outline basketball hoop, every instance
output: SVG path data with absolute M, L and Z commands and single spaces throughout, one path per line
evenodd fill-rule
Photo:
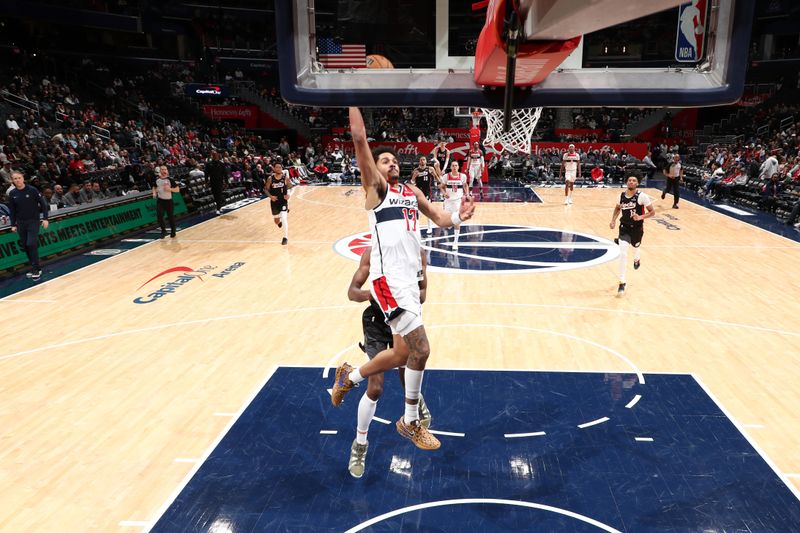
M 496 144 L 500 144 L 503 150 L 525 153 L 530 155 L 531 149 L 531 139 L 542 112 L 542 107 L 528 108 L 513 109 L 511 116 L 511 126 L 508 131 L 504 131 L 504 111 L 500 109 L 488 109 L 484 107 L 481 111 L 487 122 L 487 132 L 483 144 L 488 147 L 492 147 Z M 475 123 L 475 113 L 473 113 L 473 123 Z

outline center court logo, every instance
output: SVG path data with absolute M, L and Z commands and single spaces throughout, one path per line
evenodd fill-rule
M 157 289 L 149 293 L 144 296 L 140 296 L 134 299 L 133 303 L 140 304 L 144 304 L 156 302 L 162 298 L 174 294 L 185 285 L 195 280 L 203 281 L 204 276 L 210 276 L 212 278 L 224 278 L 244 265 L 244 262 L 237 262 L 215 273 L 212 273 L 219 267 L 207 265 L 196 269 L 185 266 L 181 266 L 173 267 L 163 271 L 144 282 L 137 290 L 137 292 L 152 282 L 160 278 L 164 278 L 170 276 L 171 280 L 161 284 Z
M 584 233 L 561 229 L 508 225 L 471 225 L 462 225 L 457 250 L 453 245 L 453 230 L 434 229 L 432 235 L 423 234 L 422 245 L 427 254 L 430 272 L 498 273 L 521 273 L 561 271 L 595 266 L 616 259 L 619 253 L 618 246 L 608 239 Z M 334 243 L 334 250 L 341 255 L 357 261 L 370 244 L 371 235 L 367 232 L 348 236 Z

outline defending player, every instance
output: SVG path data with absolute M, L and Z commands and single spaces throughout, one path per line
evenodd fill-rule
M 378 303 L 394 335 L 401 336 L 409 349 L 405 377 L 405 413 L 396 424 L 398 433 L 411 441 L 419 448 L 429 450 L 438 449 L 441 444 L 419 421 L 418 402 L 426 363 L 430 353 L 430 347 L 423 323 L 418 282 L 422 276 L 420 231 L 417 224 L 420 210 L 440 227 L 444 228 L 459 224 L 473 216 L 474 204 L 470 198 L 465 198 L 458 213 L 448 214 L 427 200 L 419 189 L 412 185 L 399 183 L 399 165 L 395 153 L 390 148 L 377 148 L 374 152 L 370 152 L 365 125 L 359 108 L 350 108 L 351 131 L 366 196 L 365 208 L 370 212 L 372 247 L 369 276 L 371 293 Z M 345 395 L 358 383 L 372 375 L 402 365 L 404 359 L 389 351 L 383 351 L 357 370 L 346 363 L 337 368 L 331 399 L 334 406 L 340 405 Z
M 441 141 L 436 145 L 435 145 L 431 153 L 432 157 L 439 162 L 439 168 L 443 171 L 449 167 L 450 155 L 450 150 L 448 149 L 445 141 Z
M 570 205 L 573 203 L 572 198 L 572 193 L 574 189 L 574 182 L 581 173 L 580 155 L 575 150 L 575 144 L 570 144 L 567 151 L 563 157 L 560 170 L 559 178 L 565 177 L 565 205 Z
M 429 201 L 433 201 L 432 194 L 434 189 L 433 184 L 438 182 L 437 176 L 433 168 L 428 166 L 426 157 L 422 156 L 419 160 L 419 166 L 412 171 L 411 183 L 417 187 Z M 430 218 L 427 219 L 427 233 L 430 237 L 432 233 L 432 223 Z
M 632 172 L 627 179 L 627 189 L 620 194 L 619 201 L 615 207 L 609 227 L 614 230 L 617 217 L 621 214 L 618 238 L 614 240 L 620 245 L 619 267 L 620 271 L 620 280 L 618 288 L 618 295 L 623 295 L 626 289 L 626 272 L 628 247 L 634 246 L 634 269 L 640 268 L 641 244 L 643 235 L 644 219 L 653 217 L 655 213 L 651 198 L 645 193 L 638 190 L 640 176 Z
M 357 302 L 370 302 L 362 315 L 362 324 L 364 340 L 360 346 L 371 360 L 381 351 L 393 349 L 395 353 L 408 355 L 408 348 L 401 338 L 395 348 L 391 328 L 386 324 L 381 308 L 368 289 L 362 288 L 369 276 L 370 266 L 371 248 L 367 248 L 361 256 L 359 267 L 354 274 L 348 289 L 348 299 Z M 359 402 L 357 418 L 356 437 L 352 443 L 348 467 L 350 474 L 357 478 L 362 477 L 365 470 L 368 441 L 367 436 L 370 424 L 376 411 L 377 403 L 383 392 L 384 373 L 380 372 L 369 377 L 366 391 Z M 420 424 L 429 429 L 432 417 L 420 392 L 418 408 Z M 423 278 L 419 282 L 421 305 L 425 300 L 427 282 L 425 253 L 422 257 Z M 405 388 L 405 367 L 398 367 L 398 374 L 401 384 Z

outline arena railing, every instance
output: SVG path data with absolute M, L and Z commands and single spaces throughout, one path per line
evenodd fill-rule
M 1 93 L 5 101 L 15 106 L 27 109 L 38 114 L 40 113 L 40 108 L 38 103 L 27 99 L 21 96 L 12 93 L 4 89 Z

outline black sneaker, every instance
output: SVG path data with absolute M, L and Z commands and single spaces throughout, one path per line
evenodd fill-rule
M 285 237 L 284 237 L 281 242 L 282 245 L 288 245 L 288 239 Z
M 41 278 L 41 274 L 42 274 L 41 270 L 36 270 L 31 273 L 31 278 L 33 281 L 37 281 Z
M 619 283 L 617 295 L 623 295 L 625 292 L 626 287 L 626 283 Z
M 666 192 L 662 192 L 661 198 L 662 200 L 665 199 L 666 195 Z
M 160 239 L 164 239 L 167 235 L 167 232 L 164 230 L 163 229 L 160 235 Z
M 635 260 L 633 264 L 635 270 L 638 270 L 640 267 L 640 260 Z
M 679 208 L 678 204 L 675 204 L 671 207 L 674 209 L 679 209 Z
M 173 231 L 170 234 L 171 239 L 176 237 L 176 233 L 177 232 Z

